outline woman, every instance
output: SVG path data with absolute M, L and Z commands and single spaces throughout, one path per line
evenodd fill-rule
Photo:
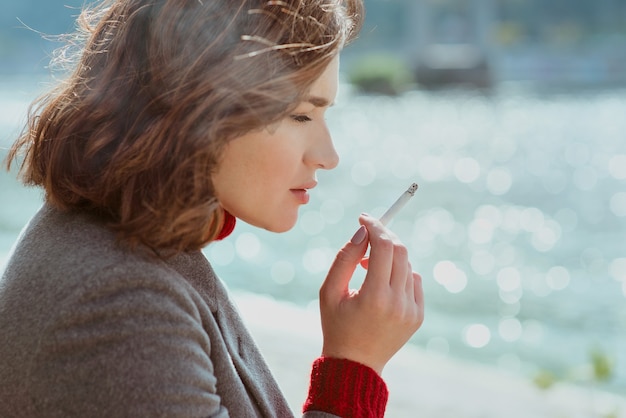
M 141 416 L 188 417 L 283 417 L 293 415 L 226 293 L 200 248 L 231 233 L 236 218 L 277 233 L 293 228 L 299 206 L 307 203 L 317 169 L 332 169 L 339 162 L 323 116 L 336 96 L 339 52 L 357 33 L 362 17 L 361 0 L 115 0 L 83 12 L 81 19 L 85 40 L 70 78 L 39 101 L 26 130 L 9 152 L 8 166 L 24 153 L 21 174 L 25 183 L 45 189 L 45 204 L 22 233 L 0 283 L 0 329 L 5 341 L 0 346 L 0 416 L 93 417 Z M 380 374 L 385 364 L 419 327 L 423 318 L 421 278 L 411 270 L 406 248 L 377 220 L 362 214 L 360 229 L 338 254 L 319 293 L 324 338 L 322 354 L 313 364 L 309 393 L 302 410 L 307 417 L 350 417 L 383 416 L 388 393 Z M 360 291 L 348 291 L 349 279 L 359 262 L 369 269 Z M 362 261 L 368 245 L 371 249 L 368 261 Z

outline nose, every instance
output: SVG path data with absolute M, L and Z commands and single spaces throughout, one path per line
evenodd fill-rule
M 335 168 L 339 162 L 339 157 L 334 146 L 333 140 L 328 128 L 324 126 L 320 133 L 312 136 L 311 140 L 312 142 L 311 146 L 305 156 L 305 163 L 313 166 L 316 168 L 330 170 Z

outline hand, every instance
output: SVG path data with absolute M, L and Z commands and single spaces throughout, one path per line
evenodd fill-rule
M 421 325 L 424 317 L 423 295 L 421 277 L 412 270 L 408 257 L 408 251 L 395 235 L 387 229 L 376 219 L 367 215 L 361 215 L 359 221 L 364 229 L 359 231 L 338 253 L 320 290 L 320 304 L 322 327 L 324 339 L 322 354 L 324 356 L 349 359 L 369 366 L 380 374 L 386 363 L 408 340 Z M 364 282 L 359 290 L 349 290 L 349 282 L 359 262 L 368 269 Z M 369 260 L 362 262 L 369 243 L 371 247 Z M 363 239 L 359 243 L 359 234 Z

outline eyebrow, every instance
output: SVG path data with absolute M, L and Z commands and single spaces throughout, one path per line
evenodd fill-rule
M 306 99 L 306 103 L 307 102 L 317 107 L 329 107 L 333 105 L 335 103 L 330 103 L 327 99 L 320 97 L 315 96 L 311 96 Z

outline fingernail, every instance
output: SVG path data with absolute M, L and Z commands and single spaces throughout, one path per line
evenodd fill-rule
M 356 232 L 352 238 L 350 243 L 357 245 L 363 242 L 367 234 L 367 230 L 365 226 L 361 226 Z

